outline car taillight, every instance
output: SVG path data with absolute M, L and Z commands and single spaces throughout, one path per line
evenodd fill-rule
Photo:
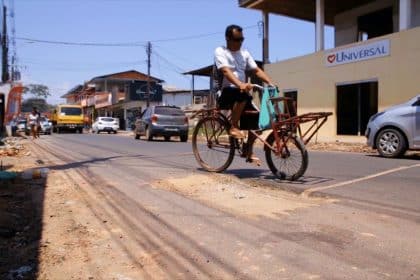
M 152 115 L 151 120 L 152 123 L 156 123 L 158 119 L 159 118 L 155 115 Z

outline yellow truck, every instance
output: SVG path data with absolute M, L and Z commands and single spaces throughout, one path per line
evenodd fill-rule
M 53 132 L 59 133 L 65 130 L 83 133 L 84 119 L 83 113 L 82 106 L 78 105 L 72 105 L 64 104 L 62 105 L 58 105 L 54 110 L 51 115 L 51 120 L 53 127 Z

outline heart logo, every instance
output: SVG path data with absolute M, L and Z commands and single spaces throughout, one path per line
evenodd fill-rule
M 336 57 L 336 55 L 334 54 L 330 55 L 327 57 L 327 59 L 329 63 L 333 63 L 335 61 Z

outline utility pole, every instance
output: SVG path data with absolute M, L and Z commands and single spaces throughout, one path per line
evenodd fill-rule
M 147 47 L 146 51 L 148 59 L 147 60 L 147 80 L 147 107 L 151 106 L 150 105 L 150 77 L 151 59 L 151 42 L 149 41 L 147 45 Z
M 1 79 L 3 83 L 9 81 L 10 75 L 9 77 L 8 54 L 8 50 L 7 29 L 7 10 L 6 6 L 3 6 L 3 29 L 1 38 L 2 58 L 2 75 Z

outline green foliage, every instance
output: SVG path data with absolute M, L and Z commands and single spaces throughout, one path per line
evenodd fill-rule
M 29 84 L 25 86 L 24 85 L 23 93 L 26 94 L 28 93 L 40 98 L 46 98 L 51 95 L 47 86 L 39 84 Z
M 46 100 L 42 98 L 30 98 L 28 99 L 23 101 L 22 103 L 22 107 L 21 111 L 24 112 L 31 112 L 33 107 L 36 107 L 38 111 L 42 113 L 45 112 L 51 111 L 51 110 L 54 106 L 47 104 Z

